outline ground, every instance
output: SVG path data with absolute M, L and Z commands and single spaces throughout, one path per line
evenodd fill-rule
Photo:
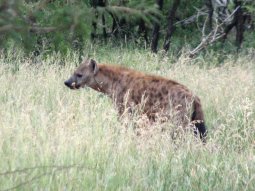
M 167 131 L 161 132 L 161 125 L 157 124 L 152 128 L 146 127 L 139 137 L 133 130 L 135 122 L 141 122 L 141 118 L 119 123 L 117 113 L 109 99 L 88 88 L 74 92 L 64 87 L 63 82 L 73 69 L 75 65 L 79 63 L 77 55 L 71 53 L 63 57 L 55 55 L 46 58 L 28 59 L 23 59 L 22 55 L 10 53 L 4 56 L 0 55 L 0 113 L 1 119 L 0 130 L 0 190 L 18 187 L 18 190 L 150 190 L 254 190 L 255 186 L 254 176 L 255 172 L 255 118 L 254 114 L 255 86 L 255 68 L 252 57 L 254 53 L 244 56 L 226 58 L 217 66 L 215 61 L 204 58 L 190 59 L 182 56 L 177 60 L 162 57 L 139 51 L 127 50 L 119 50 L 107 52 L 88 50 L 94 52 L 94 57 L 101 62 L 120 63 L 126 66 L 149 73 L 164 76 L 178 81 L 187 86 L 197 94 L 201 99 L 205 113 L 205 117 L 208 128 L 208 140 L 206 145 L 196 141 L 192 135 L 187 135 L 185 139 L 180 138 L 173 141 L 171 135 L 171 123 L 163 124 Z

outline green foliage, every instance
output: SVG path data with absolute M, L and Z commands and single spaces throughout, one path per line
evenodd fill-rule
M 255 1 L 251 0 L 246 0 L 245 2 L 244 0 L 244 5 L 245 7 L 248 11 L 250 13 L 254 16 L 252 17 L 255 17 Z
M 25 0 L 9 1 L 0 1 L 1 12 L 0 13 L 0 21 L 1 47 L 6 48 L 10 39 L 14 41 L 18 44 L 25 47 L 29 51 L 38 49 L 38 51 L 55 51 L 66 52 L 68 48 L 81 48 L 83 43 L 89 39 L 92 28 L 91 24 L 95 16 L 94 8 L 90 6 L 93 3 L 83 0 L 75 0 L 69 1 L 55 0 L 51 1 L 47 0 L 37 1 L 23 1 Z M 143 1 L 135 4 L 130 2 L 125 6 L 116 6 L 118 1 L 111 1 L 107 7 L 98 7 L 96 8 L 101 17 L 104 14 L 113 13 L 118 17 L 123 17 L 123 16 L 129 20 L 136 20 L 137 18 L 141 18 L 152 25 L 155 20 L 153 15 L 157 15 L 156 7 L 152 1 L 148 2 Z M 100 30 L 102 25 L 98 26 Z
M 137 47 L 149 47 L 151 41 L 153 28 L 155 23 L 160 24 L 160 43 L 164 40 L 168 26 L 168 15 L 174 1 L 172 0 L 164 0 L 162 12 L 158 10 L 155 0 L 144 0 L 140 1 L 136 0 L 70 0 L 66 1 L 60 0 L 0 0 L 0 48 L 6 50 L 14 42 L 16 46 L 23 47 L 27 53 L 34 52 L 35 55 L 42 53 L 56 52 L 67 53 L 70 48 L 81 52 L 85 43 L 92 39 L 92 43 L 104 43 L 109 42 L 118 45 L 125 43 L 136 44 Z M 196 15 L 204 5 L 205 1 L 201 0 L 195 1 L 181 1 L 180 5 L 177 10 L 174 20 L 176 29 L 171 39 L 171 50 L 175 52 L 187 47 L 194 48 L 200 43 L 202 34 L 202 29 L 207 16 L 203 15 L 198 17 L 189 23 L 184 24 L 179 22 Z M 253 47 L 254 39 L 249 37 L 254 33 L 254 18 L 255 3 L 251 0 L 243 0 L 242 3 L 245 13 L 250 19 L 245 21 L 250 23 L 244 38 L 248 43 L 244 42 L 245 48 Z M 234 0 L 228 4 L 229 11 L 234 11 Z M 234 47 L 234 39 L 227 42 Z
M 12 39 L 29 50 L 34 49 L 38 46 L 42 49 L 42 43 L 48 43 L 54 45 L 55 49 L 52 50 L 59 50 L 56 48 L 60 48 L 66 49 L 65 46 L 72 43 L 72 40 L 78 36 L 82 36 L 84 38 L 88 35 L 89 17 L 90 13 L 88 7 L 84 3 L 74 4 L 70 5 L 66 3 L 60 3 L 63 1 L 54 1 L 50 3 L 47 1 L 41 1 L 35 2 L 18 0 L 13 2 L 11 1 L 3 1 L 1 5 L 2 5 L 3 9 L 0 16 L 1 25 L 0 32 L 3 36 L 2 46 L 5 47 L 9 39 Z M 48 41 L 43 41 L 41 40 L 46 37 Z M 80 22 L 80 20 L 84 20 L 84 22 Z

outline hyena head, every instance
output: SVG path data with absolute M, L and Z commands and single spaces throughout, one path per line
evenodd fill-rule
M 80 87 L 91 86 L 94 82 L 95 84 L 95 78 L 94 78 L 98 71 L 98 67 L 96 61 L 92 59 L 86 59 L 88 60 L 83 61 L 81 65 L 75 70 L 73 74 L 69 79 L 64 82 L 65 85 L 71 89 L 77 89 L 82 88 Z

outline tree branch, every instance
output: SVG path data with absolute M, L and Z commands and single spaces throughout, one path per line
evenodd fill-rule
M 223 32 L 219 32 L 219 30 L 228 20 L 230 18 L 240 9 L 240 6 L 238 6 L 226 19 L 219 24 L 206 36 L 204 33 L 204 28 L 203 26 L 202 35 L 202 39 L 200 43 L 196 48 L 189 52 L 189 57 L 192 57 L 203 49 L 207 47 L 209 45 L 222 38 L 226 35 L 225 31 Z M 207 22 L 207 21 L 208 20 L 204 21 Z

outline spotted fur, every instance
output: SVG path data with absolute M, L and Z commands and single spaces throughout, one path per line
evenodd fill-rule
M 195 134 L 199 133 L 202 140 L 205 141 L 206 134 L 206 130 L 204 122 L 204 116 L 201 104 L 200 99 L 195 95 L 185 86 L 175 81 L 158 76 L 150 75 L 120 66 L 102 64 L 98 64 L 92 59 L 88 59 L 83 62 L 75 71 L 73 75 L 65 82 L 65 85 L 72 89 L 78 89 L 87 86 L 95 90 L 103 93 L 109 96 L 114 102 L 117 107 L 119 115 L 122 116 L 127 110 L 131 112 L 135 109 L 142 108 L 142 113 L 146 114 L 151 121 L 154 121 L 163 116 L 173 119 L 181 126 L 186 127 L 191 123 L 195 124 Z M 141 103 L 143 107 L 138 107 Z

